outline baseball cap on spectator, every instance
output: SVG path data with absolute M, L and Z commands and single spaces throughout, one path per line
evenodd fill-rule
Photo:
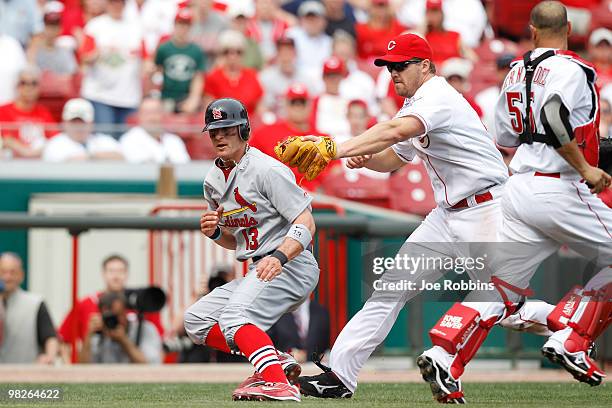
M 589 44 L 592 45 L 597 45 L 603 41 L 607 41 L 609 43 L 608 44 L 612 45 L 612 31 L 606 28 L 602 27 L 597 29 L 592 32 L 589 38 Z
M 509 69 L 510 67 L 510 63 L 517 57 L 513 54 L 507 53 L 499 55 L 496 59 L 496 63 L 497 69 L 501 70 L 504 69 Z
M 343 75 L 343 76 L 347 74 L 347 70 L 346 65 L 343 60 L 337 57 L 333 56 L 325 60 L 323 67 L 323 75 L 338 74 Z
M 191 24 L 193 20 L 193 14 L 190 8 L 179 8 L 179 10 L 178 10 L 175 18 L 175 22 L 180 23 Z
M 76 119 L 80 119 L 87 123 L 92 123 L 94 119 L 94 108 L 90 101 L 80 98 L 75 98 L 67 101 L 63 108 L 62 115 L 62 120 L 67 122 Z
M 255 6 L 253 1 L 249 0 L 242 0 L 238 1 L 235 1 L 229 4 L 228 8 L 226 11 L 227 15 L 232 19 L 240 17 L 250 18 L 254 17 L 255 13 Z
M 56 24 L 60 22 L 64 9 L 64 5 L 58 1 L 50 1 L 44 4 L 43 11 L 44 15 L 43 19 L 46 24 Z
M 303 84 L 299 83 L 294 83 L 289 86 L 286 93 L 286 97 L 288 101 L 297 100 L 309 100 L 309 95 L 307 87 Z
M 288 46 L 295 47 L 295 42 L 292 38 L 283 36 L 277 39 L 276 44 L 277 48 L 281 46 Z
M 326 14 L 326 11 L 324 5 L 317 1 L 308 0 L 304 2 L 299 6 L 298 11 L 298 17 L 302 17 L 310 15 L 323 16 L 323 18 Z
M 241 32 L 234 30 L 226 30 L 221 33 L 218 38 L 218 42 L 220 50 L 233 49 L 244 49 L 246 45 L 246 40 L 244 36 Z
M 352 99 L 348 104 L 348 108 L 350 108 L 353 106 L 360 106 L 367 111 L 368 109 L 368 107 L 367 102 L 361 99 Z
M 430 10 L 433 9 L 442 9 L 442 0 L 427 0 L 426 3 L 426 9 Z
M 472 70 L 473 66 L 469 60 L 461 58 L 450 58 L 443 63 L 441 67 L 441 73 L 445 78 L 449 78 L 453 76 L 457 76 L 467 80 Z
M 383 56 L 375 59 L 374 64 L 379 67 L 387 65 L 388 63 L 408 61 L 415 58 L 432 60 L 432 50 L 428 42 L 423 38 L 415 34 L 410 33 L 397 36 L 390 41 L 387 46 L 387 53 Z

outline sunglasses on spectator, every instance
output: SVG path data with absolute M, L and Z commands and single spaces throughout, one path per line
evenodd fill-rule
M 409 61 L 390 63 L 386 64 L 386 67 L 389 72 L 395 71 L 399 73 L 404 71 L 409 65 L 420 63 L 423 60 L 409 60 Z
M 243 50 L 239 49 L 225 49 L 227 50 L 223 50 L 222 54 L 224 55 L 228 55 L 232 54 L 241 55 L 243 54 Z
M 302 105 L 302 106 L 306 105 L 307 101 L 306 99 L 291 99 L 289 102 L 290 105 L 294 105 L 294 106 L 298 105 Z
M 18 85 L 23 86 L 38 86 L 39 82 L 35 80 L 34 81 L 20 80 L 19 79 Z

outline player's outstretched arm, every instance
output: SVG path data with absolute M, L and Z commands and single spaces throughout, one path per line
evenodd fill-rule
M 375 171 L 385 173 L 397 170 L 407 163 L 400 159 L 393 149 L 388 148 L 383 151 L 374 155 L 358 156 L 349 158 L 347 162 L 347 167 L 353 169 L 364 167 Z
M 335 158 L 349 157 L 380 153 L 391 146 L 395 144 L 413 137 L 422 136 L 425 132 L 425 128 L 422 121 L 413 116 L 405 116 L 376 124 L 368 130 L 344 143 L 337 145 L 337 150 Z
M 209 210 L 207 205 L 201 216 L 200 221 L 200 228 L 202 233 L 215 241 L 215 243 L 227 249 L 235 250 L 237 246 L 235 237 L 228 230 L 218 225 L 223 213 L 223 206 L 218 207 L 216 210 Z
M 264 281 L 270 281 L 282 272 L 282 265 L 299 255 L 311 242 L 316 229 L 314 219 L 309 209 L 305 209 L 293 222 L 289 232 L 282 243 L 272 255 L 265 257 L 257 263 L 256 269 L 258 278 Z

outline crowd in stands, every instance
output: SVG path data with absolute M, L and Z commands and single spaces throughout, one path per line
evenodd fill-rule
M 141 314 L 130 308 L 126 293 L 129 270 L 129 261 L 119 254 L 111 254 L 103 260 L 101 270 L 105 287 L 101 290 L 81 298 L 67 314 L 56 330 L 43 298 L 37 294 L 23 290 L 21 285 L 25 277 L 24 264 L 16 253 L 0 253 L 0 364 L 37 364 L 52 365 L 76 363 L 87 364 L 158 364 L 162 362 L 195 363 L 215 362 L 219 363 L 247 361 L 243 356 L 220 352 L 201 345 L 196 345 L 187 337 L 183 324 L 183 314 L 179 313 L 176 320 L 164 330 L 160 312 L 145 312 Z M 294 311 L 283 316 L 268 332 L 280 350 L 291 351 L 299 362 L 312 360 L 313 356 L 325 353 L 330 348 L 330 319 L 328 310 L 313 300 L 308 299 Z M 235 279 L 236 275 L 232 267 L 222 266 L 203 278 L 190 304 L 215 289 Z
M 494 108 L 501 84 L 511 61 L 532 47 L 528 27 L 529 13 L 536 0 L 179 0 L 7 0 L 0 3 L 0 48 L 1 64 L 0 105 L 1 158 L 40 158 L 51 161 L 116 159 L 131 162 L 177 163 L 212 158 L 211 142 L 201 134 L 202 112 L 211 100 L 221 97 L 239 98 L 248 109 L 253 131 L 252 144 L 271 154 L 274 143 L 291 135 L 318 133 L 344 139 L 360 133 L 365 127 L 394 116 L 403 101 L 395 92 L 388 71 L 374 66 L 373 60 L 385 51 L 390 38 L 405 31 L 420 33 L 431 43 L 438 75 L 444 76 L 472 105 L 494 138 Z M 601 138 L 611 137 L 609 106 L 612 101 L 612 0 L 565 0 L 573 30 L 569 47 L 597 66 L 602 105 Z M 307 189 L 326 189 L 325 177 L 337 178 L 340 171 L 350 183 L 342 194 L 334 185 L 327 188 L 347 198 L 368 197 L 369 191 L 360 191 L 356 181 L 375 176 L 368 172 L 352 172 L 337 166 L 312 183 L 303 182 Z M 514 151 L 506 149 L 501 152 L 509 161 Z M 390 197 L 383 205 L 392 206 Z

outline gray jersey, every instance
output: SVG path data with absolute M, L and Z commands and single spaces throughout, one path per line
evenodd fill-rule
M 282 243 L 293 221 L 306 209 L 310 208 L 312 197 L 297 185 L 293 173 L 283 164 L 251 146 L 238 164 L 227 174 L 215 164 L 204 181 L 204 196 L 211 210 L 223 206 L 224 212 L 220 225 L 231 231 L 237 242 L 236 255 L 239 260 L 244 260 L 252 257 L 265 255 L 274 250 Z

